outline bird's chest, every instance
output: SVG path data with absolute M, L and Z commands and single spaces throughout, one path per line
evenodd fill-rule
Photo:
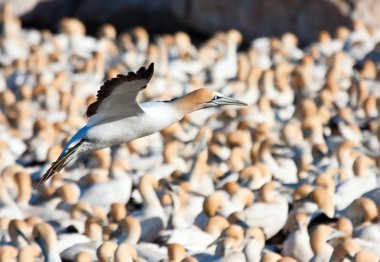
M 143 115 L 132 117 L 114 121 L 93 127 L 88 131 L 87 136 L 91 141 L 97 144 L 101 148 L 123 143 L 127 142 L 134 139 L 152 134 L 159 131 L 164 128 L 168 126 L 174 122 L 173 120 L 162 117 L 156 117 L 149 114 L 143 114 Z

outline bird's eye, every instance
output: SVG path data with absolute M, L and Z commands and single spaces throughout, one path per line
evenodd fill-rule
M 212 100 L 212 101 L 217 100 L 221 98 L 221 96 L 215 95 Z

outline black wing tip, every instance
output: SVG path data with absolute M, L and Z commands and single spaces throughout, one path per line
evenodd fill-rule
M 89 117 L 95 114 L 97 110 L 98 104 L 99 104 L 98 101 L 96 101 L 94 102 L 88 106 L 86 113 L 86 116 Z
M 150 63 L 150 65 L 146 68 L 147 67 L 142 67 L 135 72 L 133 71 L 128 72 L 125 76 L 125 74 L 117 74 L 116 77 L 110 79 L 105 81 L 103 85 L 109 85 L 111 86 L 115 84 L 118 84 L 120 80 L 123 81 L 131 81 L 141 79 L 146 79 L 149 81 L 153 75 L 154 71 L 154 63 Z M 101 88 L 98 92 L 103 90 Z
M 104 84 L 108 84 L 110 85 L 117 84 L 119 80 L 127 81 L 131 81 L 139 79 L 145 79 L 150 80 L 153 75 L 154 71 L 154 62 L 150 63 L 148 67 L 139 67 L 141 68 L 136 71 L 137 72 L 131 71 L 126 74 L 117 74 L 116 77 L 110 79 L 105 81 Z
M 152 63 L 154 62 L 150 63 L 149 68 L 148 66 L 147 71 L 149 74 L 149 80 L 152 76 L 154 71 L 154 63 Z
M 126 75 L 122 74 L 118 74 L 115 79 L 119 79 L 127 81 L 131 81 L 141 79 L 146 79 L 149 81 L 153 75 L 154 71 L 154 63 L 150 63 L 150 64 L 147 68 L 145 67 L 140 67 L 136 72 L 132 71 L 128 72 L 128 74 Z M 112 81 L 113 79 L 109 80 L 107 81 Z
M 114 87 L 121 83 L 125 81 L 127 82 L 136 80 L 145 79 L 148 81 L 152 78 L 154 71 L 154 64 L 155 63 L 151 62 L 148 67 L 142 67 L 135 72 L 131 71 L 126 75 L 122 74 L 119 74 L 115 77 L 108 80 L 104 81 L 103 85 L 100 88 L 97 94 L 97 100 L 89 105 L 86 111 L 86 117 L 90 117 L 95 114 L 96 114 L 98 106 L 100 105 L 103 99 L 110 95 Z M 146 85 L 142 87 L 142 89 L 146 87 Z
M 154 63 L 150 63 L 150 64 L 147 68 L 143 67 L 142 67 L 136 72 L 137 78 L 138 79 L 147 79 L 149 81 L 153 75 L 154 71 Z

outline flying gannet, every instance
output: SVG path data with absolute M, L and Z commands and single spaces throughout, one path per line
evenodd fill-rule
M 73 159 L 80 155 L 115 145 L 127 142 L 134 139 L 152 134 L 161 130 L 180 120 L 187 114 L 200 109 L 225 105 L 247 105 L 246 103 L 225 96 L 220 93 L 204 88 L 198 89 L 181 97 L 175 98 L 169 101 L 156 101 L 140 103 L 136 100 L 140 91 L 146 87 L 153 74 L 155 64 L 151 63 L 148 68 L 142 67 L 136 72 L 130 72 L 126 75 L 120 75 L 104 82 L 97 94 L 97 100 L 89 105 L 86 114 L 89 119 L 87 124 L 83 127 L 71 138 L 58 158 L 41 178 L 38 183 L 37 187 L 62 169 L 68 163 Z

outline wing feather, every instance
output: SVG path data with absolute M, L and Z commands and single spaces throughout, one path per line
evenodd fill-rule
M 89 106 L 86 113 L 87 117 L 89 117 L 92 124 L 98 123 L 105 119 L 120 117 L 126 117 L 138 114 L 143 112 L 136 98 L 141 90 L 145 88 L 152 76 L 154 71 L 154 65 L 152 62 L 148 68 L 142 67 L 136 72 L 130 72 L 126 75 L 116 75 L 118 76 L 104 82 L 97 93 L 97 100 L 91 104 Z

